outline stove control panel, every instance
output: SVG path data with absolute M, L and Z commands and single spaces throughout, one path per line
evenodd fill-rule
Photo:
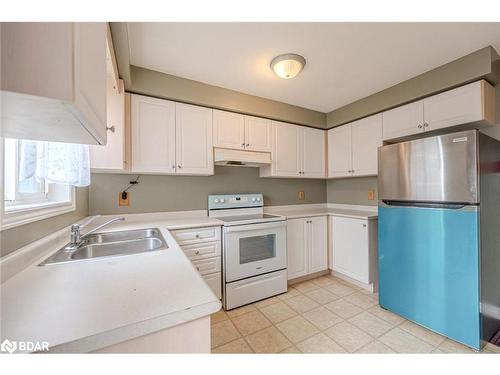
M 263 207 L 264 203 L 262 194 L 231 194 L 227 195 L 208 195 L 208 210 L 219 209 L 244 208 Z

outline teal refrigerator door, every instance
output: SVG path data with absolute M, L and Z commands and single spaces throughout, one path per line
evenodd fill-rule
M 479 351 L 480 347 L 479 245 L 478 210 L 476 206 L 467 206 L 462 209 L 430 208 L 394 206 L 380 204 L 378 214 L 379 299 L 380 305 L 389 310 L 421 325 Z

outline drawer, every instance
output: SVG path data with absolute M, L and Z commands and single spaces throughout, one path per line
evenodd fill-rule
M 200 275 L 204 276 L 209 274 L 211 273 L 220 272 L 221 270 L 221 257 L 215 257 L 217 258 L 204 259 L 196 260 L 192 260 L 192 263 L 198 271 Z
M 213 257 L 221 257 L 221 244 L 218 240 L 217 242 L 213 242 L 196 244 L 181 246 L 181 247 L 184 252 L 191 260 L 195 260 L 208 258 Z
M 190 229 L 176 230 L 170 231 L 180 246 L 185 245 L 198 243 L 203 242 L 220 241 L 221 235 L 221 230 L 219 226 L 215 227 L 195 228 Z
M 222 281 L 221 272 L 205 275 L 202 277 L 214 293 L 220 300 L 222 296 Z

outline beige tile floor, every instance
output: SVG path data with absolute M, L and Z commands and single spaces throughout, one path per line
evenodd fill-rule
M 378 296 L 332 276 L 328 275 L 290 286 L 287 293 L 226 312 L 222 310 L 212 315 L 212 353 L 474 353 L 471 349 L 419 326 L 379 307 L 377 301 Z M 500 349 L 490 344 L 481 352 L 488 353 L 500 353 Z

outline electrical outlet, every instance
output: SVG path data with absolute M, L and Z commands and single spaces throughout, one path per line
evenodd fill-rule
M 130 192 L 119 192 L 119 206 L 129 206 L 130 204 Z
M 368 200 L 375 200 L 375 190 L 373 189 L 369 189 L 368 192 Z
M 298 195 L 299 199 L 300 200 L 304 200 L 305 198 L 305 192 L 303 191 L 299 191 Z

